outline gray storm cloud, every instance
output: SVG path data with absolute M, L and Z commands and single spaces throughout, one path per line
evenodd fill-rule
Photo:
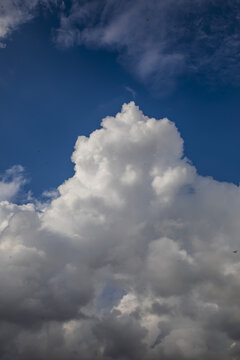
M 239 278 L 240 264 L 239 254 L 232 251 L 239 249 L 240 223 L 240 188 L 230 183 L 220 183 L 209 177 L 201 177 L 183 155 L 183 142 L 174 124 L 167 119 L 158 120 L 144 116 L 137 106 L 132 102 L 123 105 L 122 111 L 115 116 L 105 118 L 100 129 L 95 131 L 88 137 L 80 136 L 76 143 L 72 159 L 75 164 L 75 174 L 58 188 L 59 196 L 37 209 L 34 204 L 17 205 L 6 201 L 0 202 L 0 320 L 0 359 L 5 360 L 51 359 L 146 360 L 150 359 L 177 360 L 229 360 L 240 359 L 240 282 Z

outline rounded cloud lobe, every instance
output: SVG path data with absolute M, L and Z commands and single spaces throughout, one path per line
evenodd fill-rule
M 89 137 L 79 136 L 72 159 L 75 164 L 75 174 L 58 188 L 59 196 L 38 209 L 32 204 L 16 205 L 4 200 L 0 204 L 0 268 L 0 359 L 96 359 L 103 360 L 116 359 L 125 360 L 136 359 L 191 360 L 214 359 L 227 360 L 240 358 L 240 336 L 239 327 L 240 317 L 239 300 L 240 286 L 239 275 L 240 267 L 239 254 L 232 252 L 238 249 L 240 229 L 239 219 L 240 207 L 239 188 L 232 184 L 216 182 L 211 178 L 199 176 L 194 168 L 183 155 L 183 142 L 174 124 L 167 119 L 158 120 L 144 116 L 134 102 L 124 105 L 116 117 L 108 117 L 103 120 L 101 129 L 94 131 Z

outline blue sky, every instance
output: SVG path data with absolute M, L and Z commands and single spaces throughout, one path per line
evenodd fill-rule
M 4 40 L 6 47 L 1 49 L 0 63 L 1 67 L 0 78 L 0 110 L 1 122 L 0 147 L 1 155 L 0 168 L 2 173 L 13 165 L 22 164 L 30 181 L 26 186 L 38 197 L 44 190 L 54 188 L 74 173 L 70 159 L 76 139 L 78 135 L 87 135 L 98 127 L 102 118 L 110 114 L 114 115 L 121 107 L 122 103 L 134 100 L 148 115 L 158 118 L 167 117 L 175 122 L 185 142 L 185 154 L 197 168 L 200 174 L 212 176 L 217 180 L 234 182 L 238 184 L 240 177 L 238 162 L 239 156 L 239 143 L 238 139 L 240 110 L 239 105 L 240 83 L 233 81 L 239 76 L 240 70 L 232 69 L 235 75 L 231 74 L 225 80 L 221 67 L 228 66 L 231 73 L 231 63 L 221 65 L 209 75 L 209 71 L 200 69 L 190 75 L 187 71 L 161 79 L 156 84 L 151 74 L 143 79 L 133 72 L 126 59 L 121 61 L 121 51 L 115 48 L 106 48 L 94 45 L 74 44 L 65 47 L 53 40 L 53 31 L 59 27 L 59 15 L 54 6 L 51 12 L 39 10 L 34 18 L 30 21 L 16 27 Z M 191 27 L 191 21 L 186 22 L 185 27 Z M 186 48 L 189 40 L 183 38 Z M 196 50 L 201 55 L 202 50 L 200 46 Z M 211 24 L 211 14 L 210 9 L 208 14 Z

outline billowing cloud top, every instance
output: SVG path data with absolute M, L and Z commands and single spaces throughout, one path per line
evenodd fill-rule
M 238 253 L 232 253 L 239 248 L 240 222 L 240 197 L 239 188 L 233 184 L 221 183 L 197 174 L 194 167 L 183 156 L 183 142 L 174 124 L 167 119 L 158 120 L 144 116 L 137 106 L 133 102 L 124 105 L 121 112 L 114 117 L 108 117 L 103 120 L 101 129 L 95 131 L 88 137 L 78 137 L 72 159 L 75 164 L 75 174 L 59 187 L 59 197 L 44 205 L 39 212 L 33 204 L 16 205 L 5 200 L 0 203 L 1 234 L 0 241 L 0 345 L 0 359 L 50 359 L 147 360 L 181 360 L 192 359 L 231 360 L 240 358 L 239 307 L 240 282 L 239 278 L 240 262 Z

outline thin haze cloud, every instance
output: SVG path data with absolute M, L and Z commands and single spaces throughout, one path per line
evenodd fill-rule
M 80 0 L 63 1 L 53 0 L 16 1 L 8 0 L 2 0 L 0 10 L 0 40 L 5 40 L 16 28 L 38 15 L 39 8 L 52 9 L 57 15 L 59 19 L 59 25 L 53 31 L 53 39 L 59 47 L 68 47 L 76 45 L 84 45 L 91 48 L 114 50 L 119 54 L 119 61 L 135 76 L 153 89 L 163 92 L 167 92 L 173 90 L 180 76 L 201 74 L 209 81 L 228 83 L 239 85 L 240 79 L 239 57 L 240 33 L 240 5 L 239 0 L 227 0 L 223 1 L 213 0 L 158 0 L 122 0 L 118 1 L 104 0 Z
M 130 87 L 129 86 L 125 86 L 125 90 L 129 92 L 135 100 L 136 97 L 136 91 Z
M 184 0 L 178 1 L 174 0 L 160 1 L 151 0 L 117 1 L 105 0 L 101 2 L 95 0 L 91 1 L 73 1 L 68 13 L 62 12 L 60 19 L 60 27 L 56 30 L 55 39 L 60 45 L 68 47 L 77 44 L 84 44 L 90 47 L 103 48 L 119 52 L 119 61 L 142 81 L 150 85 L 154 88 L 165 86 L 167 91 L 174 87 L 178 78 L 184 74 L 203 74 L 210 80 L 239 83 L 239 60 L 240 28 L 239 21 L 240 11 L 239 0 L 220 2 L 216 0 Z
M 174 124 L 166 118 L 159 120 L 145 116 L 132 101 L 123 105 L 122 111 L 114 117 L 106 117 L 102 122 L 102 127 L 92 133 L 89 137 L 81 136 L 77 140 L 72 158 L 75 165 L 75 174 L 58 187 L 58 197 L 37 207 L 32 203 L 17 205 L 6 200 L 0 202 L 1 231 L 0 236 L 0 343 L 0 356 L 2 360 L 13 359 L 60 359 L 107 360 L 111 359 L 166 360 L 203 360 L 231 360 L 240 358 L 239 327 L 240 316 L 239 299 L 240 286 L 239 279 L 240 260 L 238 254 L 232 252 L 238 248 L 240 232 L 239 216 L 240 212 L 240 188 L 230 183 L 218 182 L 209 177 L 202 177 L 183 155 L 183 141 Z

